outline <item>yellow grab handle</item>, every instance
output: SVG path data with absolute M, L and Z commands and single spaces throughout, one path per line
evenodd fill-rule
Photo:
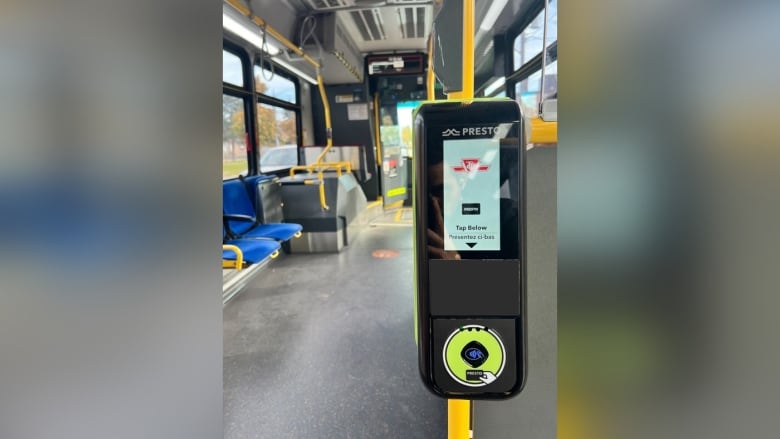
M 236 254 L 236 261 L 223 260 L 223 268 L 234 268 L 239 271 L 243 268 L 243 254 L 240 248 L 234 245 L 227 244 L 223 244 L 223 250 L 232 251 Z

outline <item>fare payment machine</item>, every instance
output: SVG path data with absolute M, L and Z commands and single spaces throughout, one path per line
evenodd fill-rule
M 525 293 L 525 182 L 524 161 L 525 143 L 520 108 L 516 102 L 506 99 L 424 102 L 415 113 L 414 135 L 416 167 L 414 178 L 416 293 L 416 328 L 420 372 L 427 387 L 439 396 L 462 399 L 503 399 L 517 394 L 524 385 L 526 372 Z

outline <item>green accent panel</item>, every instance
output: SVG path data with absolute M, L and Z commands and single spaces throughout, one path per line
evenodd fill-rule
M 503 362 L 504 355 L 501 344 L 495 336 L 486 330 L 479 330 L 475 328 L 470 331 L 462 328 L 451 338 L 446 348 L 446 360 L 447 366 L 452 373 L 461 380 L 466 381 L 466 370 L 481 370 L 491 372 L 497 376 Z M 474 368 L 466 362 L 461 356 L 461 352 L 466 345 L 472 341 L 476 341 L 482 344 L 487 351 L 488 357 L 486 361 L 477 368 Z
M 413 268 L 413 284 L 415 289 L 413 293 L 414 297 L 414 304 L 413 308 L 414 318 L 414 339 L 416 344 L 419 345 L 419 338 L 418 305 L 419 296 L 420 292 L 416 289 L 418 285 L 417 260 L 419 257 L 417 246 L 417 241 L 416 237 L 418 232 L 417 228 L 416 201 L 416 192 L 415 188 L 416 182 L 416 172 L 411 172 L 412 184 L 412 201 L 413 233 L 412 237 L 414 261 Z
M 406 192 L 406 187 L 399 187 L 391 189 L 390 188 L 387 192 L 387 197 L 392 197 L 405 194 Z

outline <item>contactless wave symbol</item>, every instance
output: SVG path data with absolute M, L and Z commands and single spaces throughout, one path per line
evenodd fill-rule
M 488 165 L 481 164 L 479 158 L 467 158 L 461 160 L 462 164 L 461 166 L 453 166 L 453 170 L 456 172 L 465 172 L 469 173 L 485 171 L 489 169 Z
M 442 132 L 442 136 L 446 137 L 451 136 L 460 136 L 461 134 L 459 130 L 458 129 L 450 128 L 452 129 L 448 129 Z
M 486 360 L 488 356 L 487 352 L 483 345 L 477 341 L 473 340 L 466 345 L 461 352 L 461 357 L 472 367 L 478 367 L 483 364 Z
M 472 360 L 480 360 L 484 358 L 484 354 L 480 349 L 476 348 L 469 348 L 465 353 L 466 357 Z

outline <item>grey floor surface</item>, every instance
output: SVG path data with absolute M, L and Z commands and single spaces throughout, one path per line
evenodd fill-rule
M 446 402 L 430 394 L 421 383 L 417 369 L 417 355 L 413 336 L 412 227 L 364 227 L 355 242 L 339 254 L 289 255 L 272 263 L 256 277 L 250 286 L 224 308 L 224 438 L 446 438 Z M 392 259 L 375 259 L 370 255 L 374 249 L 395 249 L 401 253 Z

